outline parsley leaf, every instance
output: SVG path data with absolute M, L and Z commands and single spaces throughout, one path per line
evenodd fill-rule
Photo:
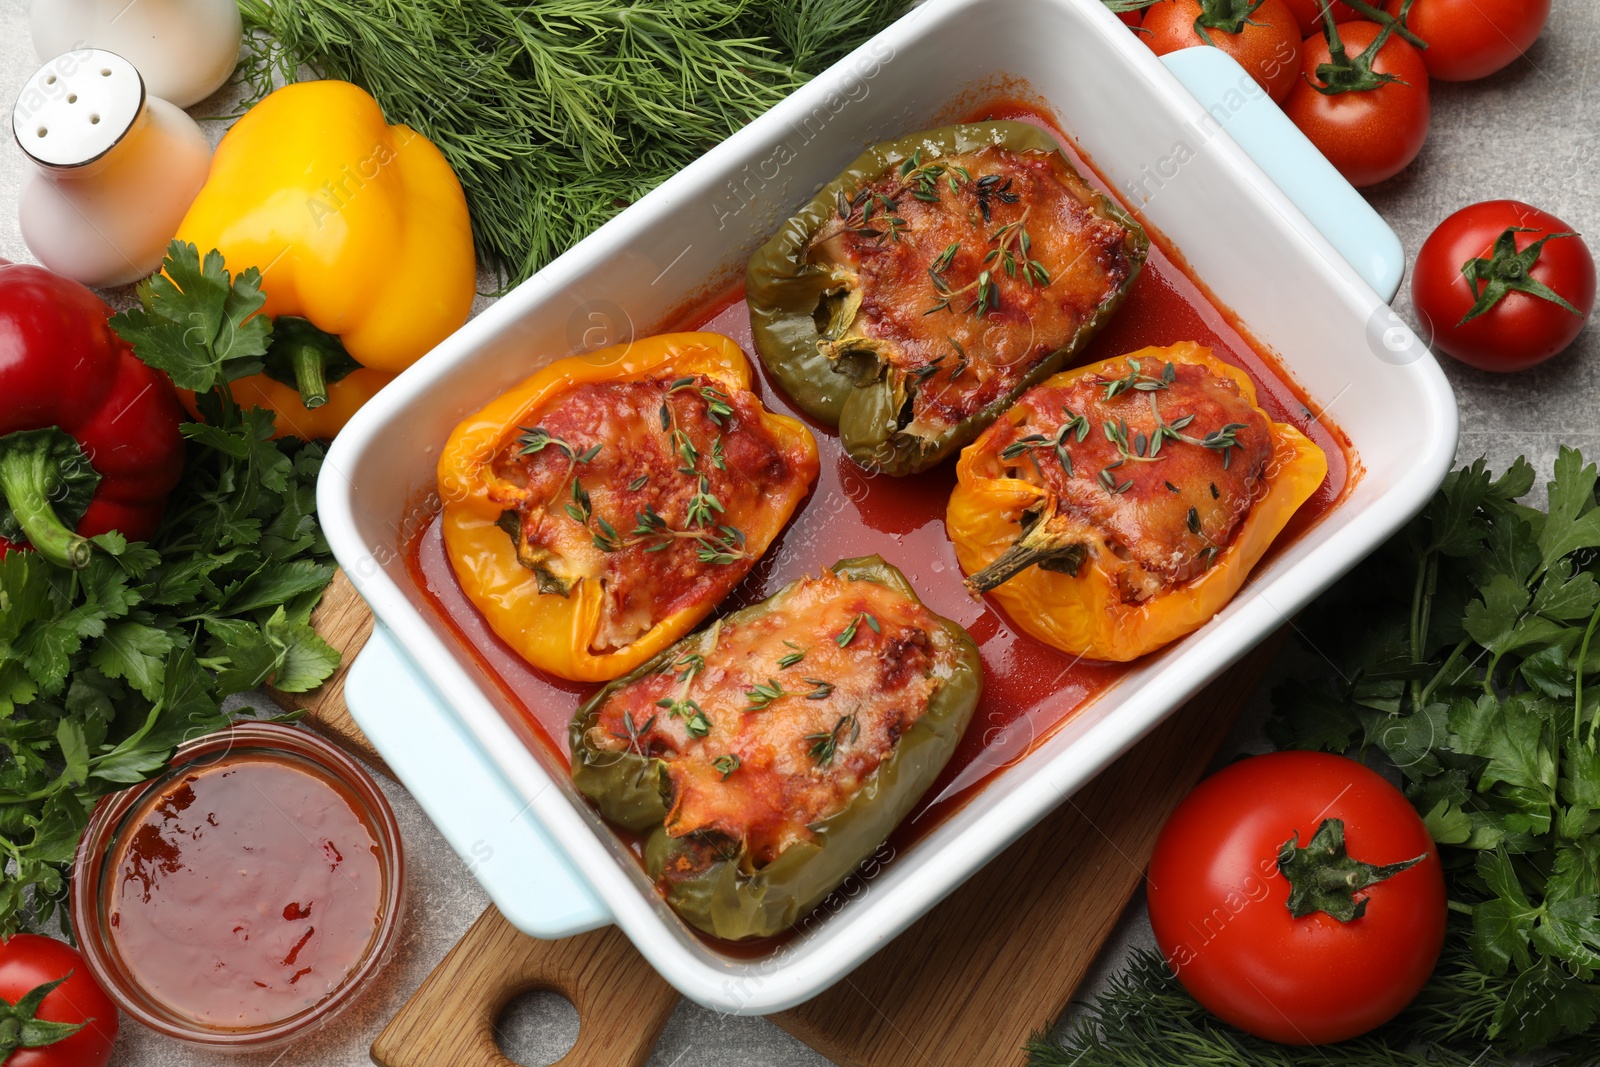
M 115 315 L 110 323 L 147 364 L 167 372 L 177 386 L 202 394 L 220 383 L 260 371 L 271 332 L 271 319 L 256 314 L 266 301 L 260 289 L 260 271 L 252 266 L 231 277 L 218 250 L 209 251 L 202 261 L 195 244 L 174 240 L 169 246 L 161 272 L 138 284 L 136 292 L 141 306 Z

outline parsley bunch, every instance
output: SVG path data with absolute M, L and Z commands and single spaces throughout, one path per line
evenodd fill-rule
M 1481 460 L 1450 475 L 1431 504 L 1392 541 L 1302 615 L 1297 627 L 1314 655 L 1277 692 L 1269 733 L 1279 747 L 1350 753 L 1395 774 L 1441 848 L 1451 909 L 1446 945 L 1430 982 L 1410 1008 L 1375 1034 L 1328 1048 L 1292 1049 L 1251 1038 L 1218 1022 L 1189 997 L 1156 956 L 1139 955 L 1068 1034 L 1065 1048 L 1039 1039 L 1031 1046 L 1033 1067 L 1124 1065 L 1175 1062 L 1253 1065 L 1503 1064 L 1530 1052 L 1544 1064 L 1600 1064 L 1600 714 L 1600 514 L 1596 467 L 1571 448 L 1560 449 L 1543 511 L 1518 502 L 1534 487 L 1535 470 L 1523 459 L 1495 479 Z
M 314 484 L 324 454 L 321 445 L 272 440 L 273 415 L 260 409 L 241 410 L 221 392 L 200 399 L 207 423 L 186 423 L 186 473 L 152 542 L 128 544 L 118 533 L 101 535 L 89 566 L 78 573 L 57 568 L 33 552 L 11 552 L 0 563 L 0 849 L 6 858 L 0 884 L 0 935 L 14 932 L 31 919 L 42 922 L 54 912 L 65 891 L 65 873 L 96 799 L 162 772 L 177 745 L 228 724 L 223 698 L 268 683 L 291 693 L 314 688 L 336 668 L 339 656 L 309 626 L 309 614 L 335 571 L 314 515 Z M 245 321 L 262 303 L 255 277 L 230 279 L 214 253 L 202 264 L 193 246 L 173 245 L 162 276 L 140 285 L 141 308 L 114 317 L 113 325 L 146 361 L 203 390 L 257 367 L 271 329 L 265 318 Z
M 1451 474 L 1430 507 L 1356 576 L 1308 615 L 1307 639 L 1330 660 L 1321 679 L 1287 683 L 1276 696 L 1279 714 L 1271 733 L 1280 747 L 1348 750 L 1391 763 L 1442 850 L 1455 917 L 1469 926 L 1470 966 L 1489 980 L 1511 979 L 1493 1012 L 1481 1020 L 1481 1036 L 1523 1050 L 1593 1028 L 1600 1014 L 1600 677 L 1600 644 L 1593 641 L 1600 614 L 1600 511 L 1596 497 L 1597 468 L 1563 446 L 1548 485 L 1547 512 L 1517 503 L 1535 483 L 1533 468 L 1523 459 L 1494 480 L 1481 461 Z

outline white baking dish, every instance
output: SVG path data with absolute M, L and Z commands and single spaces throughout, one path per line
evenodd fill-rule
M 1387 309 L 1404 264 L 1394 236 L 1222 54 L 1201 48 L 1159 61 L 1095 0 L 931 0 L 504 297 L 398 379 L 354 418 L 332 447 L 319 488 L 319 509 L 331 546 L 381 623 L 348 679 L 347 698 L 360 724 L 514 923 L 537 936 L 560 936 L 615 921 L 669 981 L 702 1005 L 753 1015 L 784 1009 L 819 993 L 891 939 L 1392 533 L 1426 501 L 1452 463 L 1458 426 L 1453 397 L 1434 360 Z M 751 249 L 870 142 L 949 120 L 1003 80 L 1042 99 L 1112 185 L 1182 252 L 1196 273 L 1280 358 L 1314 403 L 1348 433 L 1359 459 L 1360 480 L 1340 505 L 1261 571 L 1210 625 L 1142 665 L 995 779 L 965 808 L 849 892 L 845 905 L 763 959 L 734 958 L 711 949 L 661 904 L 636 863 L 573 790 L 550 754 L 523 745 L 470 655 L 434 623 L 397 550 L 404 534 L 429 515 L 438 449 L 458 420 L 548 360 L 654 329 L 700 295 L 738 276 Z M 1275 172 L 1276 184 L 1219 121 Z

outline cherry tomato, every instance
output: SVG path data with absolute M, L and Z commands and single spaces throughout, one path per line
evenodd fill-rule
M 1298 21 L 1303 38 L 1317 33 L 1322 25 L 1321 10 L 1331 2 L 1335 23 L 1360 20 L 1363 16 L 1338 0 L 1285 0 L 1285 4 Z
M 1208 1010 L 1230 1024 L 1272 1041 L 1301 1045 L 1332 1043 L 1360 1035 L 1386 1022 L 1410 1002 L 1426 983 L 1442 947 L 1446 921 L 1446 896 L 1437 849 L 1411 803 L 1382 777 L 1355 761 L 1324 753 L 1282 752 L 1242 760 L 1203 781 L 1176 809 L 1158 839 L 1148 872 L 1148 908 L 1157 943 L 1182 985 Z M 1355 892 L 1314 888 L 1331 860 L 1342 855 L 1341 869 L 1354 878 Z
M 1297 21 L 1282 0 L 1265 0 L 1251 13 L 1249 0 L 1161 0 L 1146 10 L 1142 25 L 1150 48 L 1158 55 L 1211 43 L 1234 58 L 1275 101 L 1283 101 L 1294 87 L 1300 71 L 1301 40 Z M 1216 27 L 1204 23 L 1206 38 L 1200 35 L 1197 19 L 1217 21 Z M 1230 16 L 1237 20 L 1238 32 L 1226 31 Z
M 1126 25 L 1133 29 L 1137 30 L 1142 24 L 1143 10 L 1132 10 L 1117 13 L 1120 20 Z
M 1527 51 L 1541 35 L 1551 10 L 1551 0 L 1415 0 L 1407 17 L 1407 26 L 1430 45 L 1422 55 L 1431 77 L 1447 81 L 1466 81 L 1481 78 L 1504 68 Z M 1402 5 L 1401 0 L 1389 0 L 1384 9 L 1398 16 Z
M 1548 359 L 1568 347 L 1585 325 L 1596 299 L 1596 267 L 1587 244 L 1557 217 L 1518 201 L 1498 200 L 1471 205 L 1446 218 L 1421 246 L 1412 275 L 1412 295 L 1425 341 L 1467 364 L 1489 371 L 1520 371 Z M 1464 323 L 1480 302 L 1486 303 L 1498 292 L 1505 294 Z M 1550 293 L 1565 301 L 1569 307 L 1548 298 Z M 1467 270 L 1479 280 L 1469 281 Z
M 67 976 L 63 982 L 44 997 L 33 1017 L 41 1021 L 66 1024 L 85 1024 L 79 1030 L 48 1045 L 12 1050 L 8 1059 L 0 1050 L 4 1067 L 104 1067 L 109 1062 L 120 1022 L 115 1006 L 92 977 L 78 952 L 60 941 L 36 935 L 18 934 L 0 943 L 0 999 L 13 1006 L 37 988 Z
M 1428 76 L 1419 51 L 1400 37 L 1391 34 L 1370 63 L 1373 73 L 1393 75 L 1401 80 L 1326 96 L 1313 87 L 1329 84 L 1316 74 L 1319 67 L 1330 62 L 1330 47 L 1320 33 L 1304 41 L 1301 77 L 1283 106 L 1289 117 L 1352 184 L 1361 187 L 1376 184 L 1400 172 L 1417 156 L 1426 138 L 1431 114 Z M 1337 27 L 1347 57 L 1354 61 L 1377 39 L 1383 28 L 1372 22 L 1351 22 Z

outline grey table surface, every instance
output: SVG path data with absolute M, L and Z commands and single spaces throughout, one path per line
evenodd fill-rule
M 1410 258 L 1438 222 L 1463 205 L 1491 198 L 1517 198 L 1551 211 L 1594 242 L 1600 233 L 1600 73 L 1600 6 L 1583 0 L 1559 0 L 1541 41 L 1508 69 L 1479 83 L 1433 86 L 1433 125 L 1419 160 L 1397 177 L 1366 192 L 1370 200 L 1401 237 Z M 330 1027 L 275 1056 L 227 1058 L 175 1044 L 124 1020 L 113 1063 L 159 1067 L 268 1064 L 354 1067 L 371 1062 L 367 1050 L 377 1033 L 488 903 L 486 896 L 403 787 L 381 780 L 399 818 L 408 858 L 410 900 L 403 941 L 396 959 L 365 999 Z M 1600 329 L 1589 328 L 1565 355 L 1522 375 L 1497 377 L 1442 359 L 1459 401 L 1462 418 L 1461 460 L 1486 454 L 1496 470 L 1525 453 L 1540 471 L 1547 471 L 1560 444 L 1570 444 L 1600 458 Z M 764 1019 L 721 1016 L 684 1001 L 674 1013 L 650 1062 L 651 1067 L 692 1067 L 734 1063 L 756 1067 L 819 1067 L 829 1062 Z M 556 995 L 533 994 L 511 1005 L 499 1022 L 503 1047 L 515 1061 L 533 1067 L 558 1060 L 577 1037 L 576 1010 Z M 11 103 L 36 65 L 23 0 L 0 0 L 0 100 Z M 10 137 L 0 140 L 0 258 L 32 262 L 16 223 L 19 188 L 29 165 Z M 1086 993 L 1135 946 L 1153 944 L 1141 901 L 1134 903 L 1099 961 Z M 1266 702 L 1259 694 L 1224 754 L 1263 748 L 1258 728 Z M 224 113 L 226 90 L 193 110 L 196 115 Z M 1403 317 L 1412 319 L 1407 285 L 1394 305 Z M 206 123 L 215 141 L 222 124 Z

